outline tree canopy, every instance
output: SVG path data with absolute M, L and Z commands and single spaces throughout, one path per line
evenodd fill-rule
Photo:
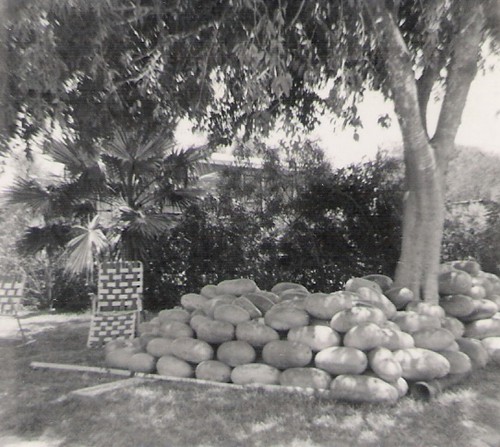
M 260 131 L 269 129 L 272 118 L 284 113 L 293 125 L 313 126 L 318 116 L 315 112 L 330 110 L 347 123 L 357 126 L 361 125 L 356 104 L 366 89 L 376 89 L 390 95 L 383 53 L 370 23 L 370 3 L 382 3 L 394 19 L 408 52 L 407 56 L 418 78 L 422 115 L 435 82 L 443 80 L 443 71 L 449 63 L 461 17 L 469 14 L 468 2 L 421 1 L 365 2 L 360 0 L 328 2 L 242 0 L 230 1 L 171 1 L 151 0 L 126 3 L 117 0 L 95 1 L 74 1 L 46 0 L 42 2 L 21 2 L 9 35 L 10 51 L 10 110 L 22 135 L 28 137 L 47 125 L 47 120 L 55 121 L 86 139 L 108 136 L 116 123 L 141 126 L 147 131 L 156 126 L 166 127 L 181 116 L 188 116 L 205 124 L 214 136 L 229 138 L 239 129 Z M 489 8 L 486 38 L 498 34 L 498 1 L 478 2 Z M 329 90 L 328 96 L 318 94 L 323 86 Z M 491 38 L 492 48 L 497 49 L 495 40 Z
M 245 136 L 268 131 L 279 116 L 289 132 L 314 126 L 319 114 L 330 111 L 340 120 L 355 127 L 362 125 L 356 105 L 367 89 L 378 90 L 393 100 L 405 147 L 407 201 L 405 205 L 401 261 L 396 271 L 396 283 L 411 287 L 417 297 L 437 300 L 437 275 L 444 217 L 444 178 L 470 85 L 487 51 L 497 52 L 500 33 L 500 0 L 431 1 L 389 0 L 308 1 L 302 0 L 137 0 L 127 3 L 117 0 L 47 0 L 36 2 L 26 0 L 17 4 L 9 38 L 9 98 L 11 127 L 27 140 L 56 124 L 82 142 L 93 144 L 109 136 L 116 125 L 132 126 L 147 132 L 170 125 L 185 115 L 207 129 L 216 142 L 228 142 L 241 131 Z M 428 133 L 426 110 L 435 87 L 442 89 L 442 105 L 435 133 Z

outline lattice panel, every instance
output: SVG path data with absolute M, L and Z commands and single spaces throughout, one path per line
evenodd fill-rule
M 108 262 L 102 264 L 99 272 L 97 306 L 97 312 L 133 310 L 142 310 L 143 272 L 143 268 L 142 263 L 138 261 L 132 262 Z
M 16 315 L 22 306 L 22 302 L 25 278 L 19 275 L 0 275 L 0 314 L 5 315 Z
M 87 345 L 89 347 L 99 347 L 111 340 L 118 339 L 130 339 L 134 337 L 136 332 L 137 312 L 122 314 L 97 314 L 92 317 L 90 330 Z

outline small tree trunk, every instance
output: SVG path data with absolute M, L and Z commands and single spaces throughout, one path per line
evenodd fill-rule
M 53 290 L 54 278 L 53 271 L 51 265 L 51 260 L 52 259 L 48 258 L 48 264 L 46 267 L 45 272 L 45 276 L 47 295 L 47 301 L 49 310 L 53 310 Z

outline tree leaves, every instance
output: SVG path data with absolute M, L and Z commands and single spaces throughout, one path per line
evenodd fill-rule
M 127 231 L 126 232 L 142 239 L 153 239 L 160 236 L 170 228 L 173 218 L 166 214 L 147 214 L 139 210 L 134 210 L 128 207 L 120 207 L 120 223 L 119 227 L 121 232 Z
M 155 214 L 151 213 L 147 214 L 139 210 L 134 210 L 127 207 L 121 207 L 120 212 L 119 219 L 113 227 L 111 231 L 113 243 L 117 248 L 122 259 L 136 260 L 137 259 L 146 259 L 148 250 L 153 246 L 155 240 L 156 240 L 170 229 L 173 225 L 174 220 L 172 215 L 168 214 Z

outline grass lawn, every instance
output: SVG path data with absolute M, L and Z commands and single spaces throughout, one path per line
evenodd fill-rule
M 28 365 L 33 361 L 103 366 L 103 353 L 98 350 L 88 350 L 85 346 L 89 322 L 83 318 L 61 317 L 55 321 L 43 320 L 29 328 L 38 330 L 33 336 L 36 342 L 20 347 L 20 336 L 16 340 L 0 338 L 0 446 L 108 446 L 112 447 L 205 446 L 423 446 L 483 447 L 500 445 L 500 365 L 489 365 L 486 369 L 476 372 L 470 380 L 429 402 L 405 398 L 394 406 L 354 405 L 331 401 L 323 397 L 293 394 L 287 391 L 271 393 L 256 389 L 241 390 L 183 383 L 152 381 L 132 387 L 109 392 L 93 398 L 74 397 L 58 399 L 72 390 L 122 378 L 88 373 L 33 370 Z M 36 439 L 37 443 L 14 443 Z

